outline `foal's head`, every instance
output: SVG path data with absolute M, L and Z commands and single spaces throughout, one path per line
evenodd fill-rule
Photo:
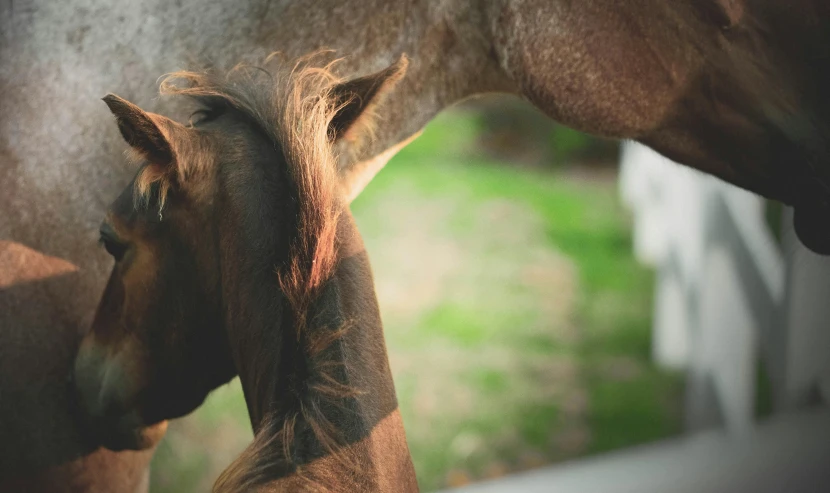
M 189 413 L 202 403 L 208 392 L 232 378 L 246 362 L 229 345 L 230 324 L 255 324 L 258 317 L 276 316 L 322 281 L 333 260 L 337 218 L 343 205 L 340 197 L 350 194 L 335 183 L 339 176 L 329 148 L 335 140 L 352 137 L 367 121 L 363 118 L 405 71 L 404 59 L 379 73 L 346 82 L 336 81 L 326 69 L 313 68 L 308 61 L 273 74 L 260 69 L 238 68 L 225 77 L 186 72 L 175 74 L 162 85 L 162 92 L 187 95 L 201 106 L 187 126 L 145 111 L 113 94 L 103 99 L 116 117 L 120 132 L 142 163 L 134 180 L 111 205 L 100 227 L 101 243 L 116 261 L 91 329 L 83 341 L 75 365 L 74 375 L 82 409 L 102 444 L 114 449 L 146 447 L 157 439 L 150 424 Z M 246 309 L 251 306 L 271 307 L 263 311 Z

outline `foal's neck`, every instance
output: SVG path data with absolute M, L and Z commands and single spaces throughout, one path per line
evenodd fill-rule
M 217 483 L 218 491 L 232 491 L 268 482 L 269 486 L 292 491 L 299 487 L 338 491 L 414 491 L 417 487 L 398 409 L 368 259 L 349 215 L 345 213 L 341 220 L 341 241 L 337 268 L 309 307 L 306 328 L 297 335 L 294 328 L 294 318 L 285 311 L 256 319 L 264 321 L 282 319 L 281 327 L 265 326 L 246 330 L 246 349 L 236 350 L 238 360 L 247 360 L 250 364 L 240 365 L 240 374 L 256 436 L 254 442 Z

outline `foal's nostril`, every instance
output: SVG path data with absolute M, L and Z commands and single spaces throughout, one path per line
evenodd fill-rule
M 134 379 L 128 378 L 127 367 L 123 361 L 130 352 L 122 349 L 118 354 L 113 355 L 87 339 L 78 352 L 72 373 L 69 378 L 74 389 L 74 401 L 73 406 L 77 408 L 78 421 L 85 436 L 94 447 L 103 446 L 112 450 L 141 450 L 154 446 L 164 435 L 166 428 L 166 421 L 147 427 L 142 414 L 136 407 Z
M 93 344 L 87 343 L 81 349 L 76 358 L 72 377 L 80 406 L 86 414 L 93 418 L 117 417 L 125 411 L 124 395 L 126 383 L 123 370 L 117 359 L 111 358 L 104 351 Z

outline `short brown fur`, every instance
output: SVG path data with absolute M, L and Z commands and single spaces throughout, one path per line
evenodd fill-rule
M 109 8 L 90 11 L 70 2 L 51 2 L 48 8 L 20 8 L 20 2 L 0 2 L 0 108 L 0 211 L 0 238 L 78 266 L 77 273 L 31 281 L 25 272 L 0 292 L 0 392 L 18 392 L 18 398 L 0 400 L 0 434 L 5 437 L 0 457 L 0 476 L 26 476 L 36 483 L 10 490 L 36 490 L 41 477 L 48 474 L 56 484 L 75 484 L 73 491 L 114 491 L 131 472 L 144 469 L 149 457 L 96 452 L 72 420 L 64 382 L 112 266 L 110 259 L 90 246 L 109 193 L 132 180 L 133 169 L 122 165 L 123 144 L 96 97 L 115 88 L 147 108 L 185 119 L 187 111 L 157 96 L 148 82 L 194 58 L 221 67 L 280 48 L 292 58 L 326 46 L 347 59 L 337 70 L 341 76 L 358 77 L 385 67 L 404 51 L 413 59 L 407 76 L 383 107 L 383 124 L 359 158 L 371 158 L 412 136 L 443 108 L 472 95 L 495 91 L 520 94 L 553 118 L 591 133 L 639 140 L 680 161 L 754 191 L 795 205 L 805 227 L 798 230 L 811 249 L 827 250 L 827 196 L 819 183 L 828 181 L 830 110 L 824 90 L 830 82 L 827 60 L 830 11 L 827 0 L 471 0 L 392 2 L 385 0 L 252 1 L 220 0 L 210 10 L 197 0 L 161 4 L 139 0 L 111 0 Z M 128 26 L 142 26 L 141 35 L 129 32 Z M 785 112 L 763 115 L 764 109 L 776 108 Z M 163 8 L 149 24 L 147 14 Z M 138 481 L 122 488 L 133 492 Z M 51 365 L 29 365 L 46 359 Z
M 119 446 L 118 433 L 137 433 L 121 425 L 134 426 L 133 413 L 154 419 L 175 417 L 198 403 L 204 391 L 226 381 L 230 368 L 200 384 L 200 359 L 212 358 L 220 369 L 234 361 L 242 381 L 255 434 L 254 442 L 217 481 L 215 491 L 230 492 L 262 489 L 330 491 L 377 490 L 392 477 L 404 490 L 414 488 L 414 479 L 396 406 L 368 264 L 342 194 L 333 151 L 333 142 L 370 125 L 367 114 L 383 91 L 390 91 L 407 65 L 405 59 L 374 75 L 354 81 L 340 81 L 312 55 L 289 67 L 277 63 L 275 71 L 241 65 L 225 75 L 208 72 L 176 72 L 162 82 L 162 93 L 196 99 L 206 117 L 189 128 L 157 115 L 146 113 L 114 95 L 106 98 L 126 141 L 146 159 L 133 182 L 116 202 L 102 228 L 102 238 L 118 263 L 76 364 L 76 380 L 93 425 L 114 446 Z M 200 327 L 201 306 L 219 307 L 224 329 Z M 116 409 L 127 408 L 123 419 L 111 423 L 112 412 L 100 407 L 105 391 L 114 393 Z M 132 368 L 115 387 L 95 375 L 119 374 L 119 365 Z M 172 372 L 191 376 L 171 389 L 167 380 Z M 263 313 L 260 323 L 246 322 L 245 312 Z M 254 277 L 238 276 L 247 263 L 256 269 Z M 172 394 L 189 396 L 179 404 L 166 404 Z M 130 280 L 140 259 L 142 276 L 139 282 Z M 194 334 L 209 341 L 181 345 Z M 272 268 L 273 282 L 263 277 L 262 265 Z M 227 214 L 244 214 L 247 219 L 226 221 Z M 167 297 L 188 296 L 168 307 Z M 175 280 L 175 290 L 164 294 L 168 280 Z M 167 354 L 178 347 L 183 356 Z M 241 187 L 238 179 L 255 180 Z M 169 339 L 159 346 L 158 337 Z

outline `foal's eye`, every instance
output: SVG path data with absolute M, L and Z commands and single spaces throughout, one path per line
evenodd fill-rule
M 219 112 L 217 110 L 209 109 L 200 109 L 191 114 L 189 121 L 190 126 L 196 126 L 214 119 L 219 116 Z
M 98 243 L 102 244 L 105 249 L 116 261 L 120 261 L 124 255 L 127 249 L 127 245 L 114 240 L 113 239 L 102 234 Z

